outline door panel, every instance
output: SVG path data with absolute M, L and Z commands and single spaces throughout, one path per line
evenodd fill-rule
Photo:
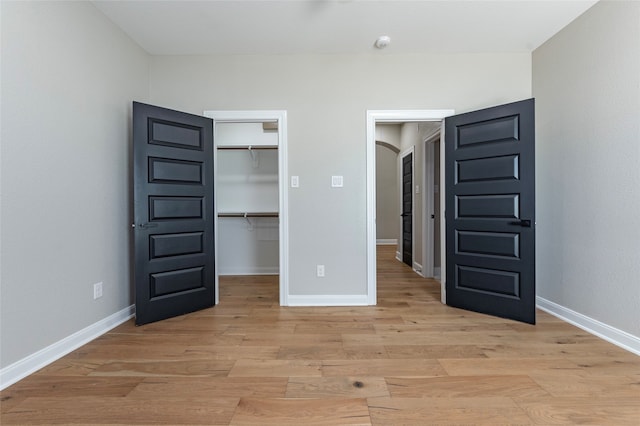
M 519 194 L 502 194 L 500 195 L 480 195 L 466 196 L 462 195 L 456 197 L 456 202 L 457 216 L 460 218 L 494 218 L 498 217 L 516 219 L 519 215 Z
M 456 254 L 465 254 L 483 256 L 498 256 L 510 258 L 519 258 L 519 235 L 512 233 L 479 232 L 475 231 L 460 231 L 456 230 Z
M 149 160 L 149 183 L 156 183 L 179 184 L 189 184 L 202 185 L 203 181 L 203 168 L 201 162 L 174 160 L 150 157 Z
M 177 256 L 191 254 L 199 254 L 203 252 L 204 246 L 204 232 L 193 232 L 191 233 L 183 233 L 163 235 L 150 235 L 150 258 L 155 259 L 172 256 Z
M 447 304 L 457 307 L 535 324 L 535 228 L 534 123 L 534 99 L 523 101 L 450 117 L 445 120 L 445 156 L 447 277 L 446 284 Z
M 212 306 L 214 302 L 213 172 L 213 124 L 212 119 L 134 102 L 133 109 L 134 153 L 134 219 L 136 324 L 140 325 Z
M 412 230 L 413 226 L 412 222 L 413 218 L 413 214 L 412 210 L 413 204 L 412 195 L 413 179 L 413 154 L 410 153 L 402 158 L 402 244 L 402 261 L 409 266 L 413 267 L 412 254 L 413 238 Z

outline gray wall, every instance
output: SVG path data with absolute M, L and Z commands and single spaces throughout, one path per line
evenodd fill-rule
M 289 174 L 300 176 L 300 188 L 289 192 L 290 294 L 295 295 L 366 295 L 366 109 L 454 109 L 461 112 L 531 97 L 531 72 L 530 53 L 517 54 L 360 55 L 238 56 L 152 56 L 150 72 L 150 96 L 152 103 L 198 114 L 205 110 L 254 109 L 286 109 L 288 113 Z M 344 175 L 344 189 L 335 189 L 330 186 L 331 175 Z M 326 265 L 326 278 L 315 278 L 316 264 Z
M 375 128 L 376 150 L 376 239 L 387 239 L 400 240 L 400 206 L 398 161 L 398 153 L 400 149 L 400 134 L 401 124 L 393 123 L 378 123 Z
M 383 239 L 398 239 L 400 225 L 399 215 L 400 215 L 398 179 L 398 154 L 390 148 L 378 144 L 376 147 L 376 237 L 378 240 Z
M 148 94 L 148 56 L 89 3 L 2 2 L 1 33 L 2 62 L 1 67 L 2 100 L 1 135 L 1 272 L 0 333 L 2 338 L 0 366 L 5 367 L 132 304 L 129 263 L 130 195 L 130 113 L 132 99 L 145 100 Z M 94 302 L 92 284 L 100 281 L 104 282 L 104 297 Z
M 536 99 L 537 251 L 537 287 L 539 296 L 614 327 L 640 337 L 640 228 L 637 221 L 640 208 L 640 3 L 601 1 L 533 53 L 533 94 Z
M 88 2 L 2 2 L 1 232 L 0 315 L 2 342 L 0 366 L 5 367 L 132 304 L 129 258 L 131 204 L 130 149 L 130 102 L 137 99 L 199 114 L 208 109 L 287 109 L 289 116 L 289 172 L 302 178 L 300 190 L 290 191 L 290 294 L 366 295 L 366 169 L 365 114 L 366 109 L 428 109 L 455 108 L 458 113 L 531 96 L 531 59 L 529 54 L 353 55 L 184 57 L 149 57 Z M 92 283 L 104 282 L 104 298 L 92 301 Z M 330 176 L 337 174 L 345 175 L 344 189 L 330 188 Z M 319 281 L 315 276 L 315 264 L 326 264 L 326 277 Z

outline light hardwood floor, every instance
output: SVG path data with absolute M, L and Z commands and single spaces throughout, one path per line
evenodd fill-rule
M 0 393 L 2 424 L 75 424 L 302 425 L 559 424 L 640 425 L 640 358 L 540 311 L 536 327 L 442 306 L 438 282 L 421 278 L 394 258 L 393 249 L 379 247 L 377 307 L 279 308 L 277 282 L 273 277 L 227 277 L 220 280 L 221 304 L 214 308 L 141 327 L 128 322 Z

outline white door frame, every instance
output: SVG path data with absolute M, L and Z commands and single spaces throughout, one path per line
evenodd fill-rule
M 441 121 L 446 117 L 454 114 L 454 110 L 450 109 L 440 110 L 366 110 L 366 133 L 367 143 L 366 148 L 367 180 L 367 286 L 367 303 L 375 306 L 377 299 L 376 264 L 376 184 L 375 129 L 376 123 L 399 123 L 413 121 Z M 441 285 L 443 302 L 445 299 L 444 278 L 445 268 L 441 269 Z M 441 182 L 444 182 L 443 178 L 444 170 L 442 166 L 444 162 L 444 147 L 441 145 Z M 441 208 L 441 235 L 443 235 L 444 225 L 444 208 Z M 445 265 L 445 251 L 441 249 L 441 265 Z M 441 206 L 443 206 L 444 190 L 440 190 Z M 445 239 L 441 238 L 443 248 Z
M 424 149 L 423 188 L 422 204 L 424 223 L 429 223 L 429 226 L 423 226 L 422 240 L 423 252 L 423 257 L 422 261 L 423 269 L 423 276 L 431 278 L 434 277 L 434 220 L 430 218 L 434 211 L 435 167 L 435 161 L 440 161 L 435 156 L 435 150 L 434 146 L 435 142 L 440 140 L 440 128 L 438 130 L 425 138 L 422 142 Z M 431 222 L 427 222 L 427 219 L 431 219 Z
M 288 211 L 288 186 L 287 135 L 287 110 L 259 110 L 257 111 L 204 111 L 204 116 L 214 119 L 214 147 L 216 143 L 216 123 L 223 122 L 227 123 L 258 122 L 278 122 L 278 174 L 279 196 L 279 306 L 288 306 L 289 292 L 289 264 Z M 215 264 L 218 265 L 218 237 L 217 204 L 214 200 L 215 224 L 214 231 L 216 236 L 215 241 Z M 219 304 L 219 287 L 218 270 L 216 266 L 215 273 L 215 303 Z M 214 163 L 217 164 L 217 149 L 214 148 Z M 217 195 L 216 183 L 214 180 L 214 190 Z

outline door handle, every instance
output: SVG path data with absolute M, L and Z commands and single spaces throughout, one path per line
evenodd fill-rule
M 143 223 L 138 225 L 140 229 L 146 229 L 156 227 L 159 225 L 155 223 Z
M 411 216 L 411 213 L 402 213 L 400 216 L 402 217 Z
M 521 221 L 517 221 L 509 222 L 510 225 L 515 225 L 523 227 L 531 227 L 531 220 L 519 220 Z

